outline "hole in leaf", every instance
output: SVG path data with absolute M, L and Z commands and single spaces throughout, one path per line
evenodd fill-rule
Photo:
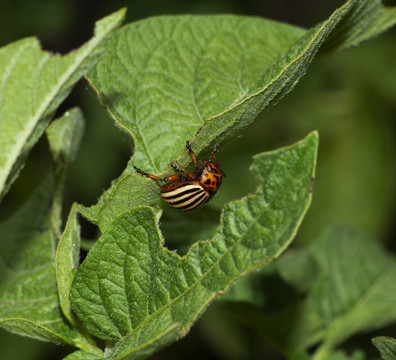
M 165 207 L 161 221 L 160 228 L 165 239 L 165 246 L 171 250 L 176 250 L 181 257 L 186 254 L 193 243 L 200 240 L 208 240 L 212 238 L 219 224 L 220 216 L 220 211 L 209 206 L 205 206 L 203 207 L 192 211 L 186 212 L 179 211 L 169 207 Z

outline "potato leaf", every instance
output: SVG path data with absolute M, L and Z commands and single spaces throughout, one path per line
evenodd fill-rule
M 278 257 L 291 242 L 310 203 L 311 197 L 311 184 L 315 169 L 318 135 L 312 132 L 307 138 L 293 146 L 255 156 L 253 172 L 259 183 L 256 193 L 226 205 L 216 234 L 212 240 L 195 243 L 184 258 L 166 249 L 152 207 L 138 207 L 128 211 L 115 219 L 91 250 L 75 276 L 71 290 L 72 307 L 78 318 L 92 335 L 112 342 L 112 346 L 106 353 L 109 358 L 129 355 L 133 358 L 141 358 L 143 351 L 155 341 L 172 332 L 166 342 L 175 341 L 178 337 L 186 334 L 197 317 L 214 298 L 225 292 L 231 283 L 251 270 L 264 266 Z M 181 327 L 177 334 L 171 330 Z

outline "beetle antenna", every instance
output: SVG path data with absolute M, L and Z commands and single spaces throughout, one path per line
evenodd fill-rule
M 214 149 L 211 154 L 213 159 L 214 159 L 216 164 L 219 165 L 219 162 L 216 156 L 217 155 L 215 155 L 218 150 L 220 145 L 218 144 L 216 144 Z

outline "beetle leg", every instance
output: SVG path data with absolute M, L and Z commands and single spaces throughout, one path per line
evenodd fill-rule
M 194 153 L 188 140 L 186 142 L 186 147 L 188 150 L 193 160 L 195 168 L 197 168 L 197 161 Z
M 151 174 L 145 172 L 135 166 L 134 165 L 135 170 L 140 174 L 146 177 L 159 181 L 168 181 L 167 178 L 161 178 Z
M 179 172 L 182 172 L 184 177 L 186 178 L 187 176 L 187 171 L 185 169 L 181 169 L 176 165 L 173 163 L 171 163 L 170 166 L 175 170 Z
M 179 175 L 175 174 L 162 178 L 159 177 L 145 172 L 135 166 L 134 165 L 135 170 L 140 174 L 144 176 L 155 180 L 160 181 L 166 182 L 173 181 L 179 178 L 183 178 L 185 176 L 183 175 Z M 186 176 L 187 174 L 185 170 L 184 169 L 183 171 Z
M 179 168 L 178 166 L 174 164 L 174 163 L 173 161 L 170 165 L 173 169 L 179 172 L 183 172 L 184 170 Z
M 170 175 L 164 178 L 163 181 L 164 181 L 168 182 L 173 181 L 180 178 L 183 178 L 183 175 L 172 174 L 174 175 Z

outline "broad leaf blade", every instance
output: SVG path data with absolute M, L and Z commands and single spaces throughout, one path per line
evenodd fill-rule
M 385 360 L 395 360 L 396 358 L 396 339 L 391 338 L 382 336 L 383 337 L 377 337 L 372 340 L 374 345 L 375 345 L 380 352 L 381 353 L 381 357 Z
M 346 228 L 334 228 L 326 233 L 315 242 L 312 252 L 321 269 L 320 275 L 312 290 L 309 302 L 326 324 L 323 343 L 317 350 L 319 355 L 326 352 L 359 331 L 365 331 L 384 326 L 396 320 L 396 284 L 394 280 L 396 276 L 396 259 L 386 252 L 374 239 Z
M 160 316 L 156 319 L 153 319 L 155 326 L 140 330 L 140 336 L 129 336 L 112 348 L 106 351 L 104 359 L 107 360 L 117 360 L 119 359 L 134 360 L 146 359 L 148 356 L 172 343 L 181 336 L 180 334 L 184 332 L 179 322 L 168 323 L 168 319 Z
M 2 258 L 0 264 L 1 268 L 0 289 L 0 326 L 12 332 L 46 341 L 73 344 L 73 339 L 78 336 L 66 323 L 60 311 L 58 298 L 54 264 L 55 239 L 52 232 L 48 230 L 50 221 L 46 218 L 50 207 L 51 189 L 51 182 L 47 180 L 40 187 L 25 206 L 7 221 L 0 225 L 1 242 L 0 242 Z
M 104 49 L 104 39 L 121 24 L 126 10 L 121 10 L 97 22 L 94 37 L 86 44 L 79 49 L 65 56 L 50 54 L 41 50 L 39 43 L 36 38 L 28 38 L 18 41 L 0 49 L 0 154 L 0 199 L 8 189 L 17 176 L 30 149 L 42 134 L 56 109 L 72 89 L 73 85 L 93 66 L 102 54 Z
M 362 0 L 350 0 L 331 15 L 328 20 L 308 31 L 300 28 L 264 19 L 232 16 L 182 16 L 153 18 L 131 24 L 122 28 L 112 40 L 105 55 L 88 76 L 102 101 L 118 125 L 133 136 L 135 149 L 133 163 L 145 171 L 162 174 L 170 172 L 169 163 L 175 159 L 181 168 L 189 164 L 190 158 L 184 147 L 186 139 L 190 139 L 194 150 L 199 153 L 215 142 L 221 142 L 250 124 L 258 113 L 287 94 L 305 73 L 310 63 L 327 40 L 334 42 L 332 47 L 345 47 L 353 45 L 385 29 L 396 21 L 396 15 L 389 16 L 380 1 Z M 115 190 L 107 203 L 110 192 L 105 193 L 96 207 L 89 209 L 80 209 L 95 222 L 99 221 L 99 208 L 111 206 L 110 214 L 120 205 L 115 217 L 133 206 L 149 204 L 144 202 L 129 201 Z M 124 177 L 122 181 L 134 188 L 136 179 Z M 132 170 L 131 162 L 123 174 Z M 386 20 L 386 26 L 380 22 Z
M 192 16 L 148 18 L 149 19 L 124 26 L 109 43 L 108 49 L 101 62 L 89 73 L 89 78 L 97 90 L 100 97 L 120 126 L 132 134 L 135 140 L 134 163 L 145 168 L 149 172 L 159 173 L 169 166 L 169 162 L 183 151 L 186 139 L 190 138 L 204 123 L 206 119 L 220 113 L 230 106 L 256 82 L 257 75 L 262 73 L 284 49 L 283 44 L 288 48 L 303 34 L 304 30 L 287 25 L 255 18 L 247 18 L 231 16 L 200 17 Z M 252 66 L 256 71 L 241 77 L 245 72 L 238 67 L 242 64 Z M 260 66 L 247 60 L 258 58 Z
M 163 243 L 154 213 L 147 207 L 141 207 L 130 210 L 114 220 L 108 229 L 93 247 L 75 277 L 71 291 L 71 298 L 73 310 L 91 333 L 100 338 L 113 341 L 116 345 L 106 353 L 113 356 L 128 350 L 128 354 L 139 356 L 139 351 L 149 345 L 152 340 L 180 321 L 184 335 L 193 322 L 215 296 L 223 293 L 234 280 L 252 270 L 267 264 L 279 256 L 291 241 L 310 203 L 311 197 L 310 189 L 315 166 L 318 137 L 314 132 L 303 141 L 291 147 L 256 156 L 253 171 L 260 184 L 255 194 L 227 205 L 222 216 L 222 222 L 212 241 L 196 242 L 184 258 L 163 248 Z
M 292 251 L 275 263 L 284 279 L 303 296 L 297 301 L 274 314 L 254 306 L 246 305 L 239 314 L 240 304 L 229 306 L 241 320 L 253 327 L 272 342 L 280 351 L 288 357 L 304 352 L 314 345 L 319 343 L 314 359 L 326 359 L 336 347 L 358 332 L 372 330 L 396 321 L 396 288 L 394 280 L 396 275 L 396 262 L 393 256 L 389 255 L 375 240 L 365 235 L 343 227 L 332 227 L 309 247 L 300 251 Z

